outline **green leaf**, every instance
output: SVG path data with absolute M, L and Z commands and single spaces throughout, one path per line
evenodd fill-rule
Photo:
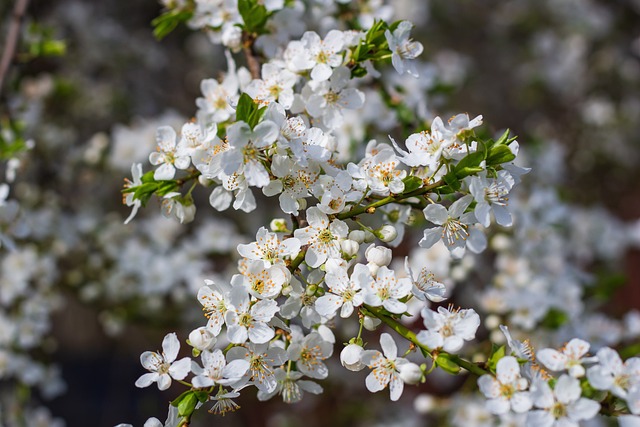
M 259 4 L 257 0 L 238 0 L 238 9 L 243 20 L 245 30 L 251 33 L 261 34 L 266 32 L 265 27 L 266 22 L 269 16 L 269 14 L 265 6 L 261 4 Z
M 439 354 L 435 361 L 438 367 L 439 367 L 446 372 L 454 375 L 460 373 L 460 368 L 457 364 L 450 360 L 448 354 Z
M 49 57 L 61 56 L 65 55 L 66 51 L 66 44 L 64 40 L 44 40 L 40 47 L 40 56 Z
M 509 136 L 510 130 L 508 129 L 495 141 L 494 145 L 506 145 L 508 140 L 509 140 Z
M 159 40 L 161 40 L 174 30 L 178 25 L 187 21 L 192 17 L 193 13 L 187 10 L 174 9 L 166 12 L 154 19 L 151 23 L 154 28 L 153 32 L 155 37 Z
M 141 180 L 143 183 L 154 182 L 155 182 L 154 175 L 155 171 L 152 170 L 142 175 Z
M 177 407 L 181 402 L 188 394 L 193 393 L 193 391 L 191 390 L 187 390 L 179 395 L 179 396 L 172 401 L 170 402 L 172 406 Z
M 208 400 L 209 396 L 209 393 L 205 391 L 197 391 L 196 390 L 195 395 L 199 402 L 204 403 Z
M 443 177 L 443 179 L 448 186 L 454 191 L 458 191 L 461 187 L 460 181 L 459 180 L 454 169 Z
M 184 417 L 189 417 L 195 410 L 195 408 L 199 400 L 197 396 L 197 392 L 193 391 L 189 391 L 180 401 L 177 406 L 178 408 L 179 416 Z
M 158 186 L 156 190 L 156 194 L 161 197 L 173 191 L 176 191 L 179 187 L 177 183 L 173 180 L 170 180 L 166 181 L 160 181 L 158 182 Z
M 242 93 L 239 98 L 236 109 L 236 120 L 241 121 L 248 122 L 250 116 L 252 112 L 255 107 L 255 104 L 252 98 L 246 93 Z
M 238 101 L 236 109 L 236 120 L 246 122 L 250 127 L 252 129 L 260 122 L 266 113 L 267 107 L 260 107 L 247 93 L 242 93 Z
M 550 308 L 545 317 L 542 319 L 541 324 L 543 326 L 550 329 L 557 329 L 566 323 L 569 319 L 568 314 L 561 310 L 554 308 Z
M 492 372 L 496 372 L 496 367 L 499 360 L 505 356 L 506 352 L 506 345 L 498 346 L 494 342 L 491 355 L 487 362 L 487 365 Z
M 513 161 L 516 157 L 511 151 L 508 146 L 504 145 L 494 145 L 491 149 L 488 156 L 487 155 L 486 164 L 488 166 L 492 166 L 501 164 Z
M 402 180 L 405 186 L 403 193 L 404 194 L 406 194 L 416 190 L 422 187 L 423 183 L 422 179 L 416 176 L 411 175 Z

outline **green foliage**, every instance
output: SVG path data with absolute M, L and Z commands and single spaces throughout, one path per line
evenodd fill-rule
M 403 182 L 405 186 L 403 194 L 406 194 L 416 190 L 422 187 L 423 181 L 422 179 L 416 176 L 412 175 L 410 175 L 403 179 Z
M 265 6 L 258 0 L 238 0 L 238 9 L 243 20 L 244 24 L 243 28 L 248 32 L 254 34 L 263 34 L 267 32 L 265 27 L 267 20 L 270 15 Z
M 392 56 L 385 36 L 385 32 L 397 26 L 400 21 L 389 27 L 387 23 L 383 21 L 376 21 L 372 27 L 367 32 L 364 37 L 356 47 L 352 50 L 351 57 L 351 61 L 354 66 L 352 69 L 352 77 L 362 77 L 368 73 L 362 65 L 363 62 L 368 60 L 375 61 L 379 61 L 386 60 Z
M 54 38 L 54 29 L 37 23 L 31 23 L 28 28 L 24 41 L 26 48 L 26 52 L 22 52 L 18 55 L 19 59 L 26 62 L 36 58 L 47 57 L 57 57 L 65 55 L 67 46 L 64 40 Z
M 249 125 L 252 130 L 262 119 L 266 111 L 267 107 L 260 107 L 247 93 L 242 93 L 238 101 L 236 112 L 236 117 L 237 121 L 244 121 Z
M 487 362 L 487 366 L 490 370 L 490 371 L 495 373 L 496 371 L 497 362 L 506 355 L 506 345 L 499 346 L 493 342 L 492 347 L 491 354 Z
M 445 353 L 441 353 L 443 354 L 439 354 L 435 360 L 436 365 L 446 372 L 450 374 L 457 375 L 460 371 L 460 366 L 451 360 L 449 355 Z
M 547 313 L 543 320 L 541 321 L 541 325 L 546 328 L 553 329 L 557 329 L 566 323 L 569 319 L 568 314 L 560 310 L 555 308 L 551 308 Z
M 188 390 L 180 395 L 176 399 L 171 402 L 171 405 L 178 408 L 179 416 L 184 417 L 190 417 L 196 409 L 198 402 L 203 403 L 207 401 L 209 394 L 207 391 Z
M 160 40 L 167 36 L 170 33 L 179 25 L 189 20 L 192 16 L 193 12 L 189 10 L 175 9 L 167 11 L 154 19 L 151 23 L 154 28 L 153 31 L 155 37 Z
M 23 124 L 7 119 L 3 119 L 0 123 L 0 160 L 7 160 L 16 156 L 29 148 L 22 134 L 23 128 Z
M 180 188 L 176 180 L 156 181 L 153 179 L 154 171 L 149 171 L 141 177 L 142 184 L 138 186 L 126 188 L 121 191 L 124 193 L 134 193 L 134 199 L 141 201 L 142 206 L 146 206 L 150 198 L 155 194 L 159 197 L 162 197 L 171 192 L 176 191 Z

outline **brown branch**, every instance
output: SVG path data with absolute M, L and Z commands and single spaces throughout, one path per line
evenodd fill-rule
M 245 56 L 249 70 L 253 79 L 260 79 L 261 74 L 260 69 L 260 63 L 254 54 L 253 49 L 253 44 L 255 40 L 255 36 L 252 34 L 244 33 L 242 45 Z
M 28 4 L 28 0 L 16 0 L 14 7 L 5 45 L 0 63 L 0 93 L 2 92 L 3 84 L 14 57 L 16 47 L 18 43 L 21 24 Z

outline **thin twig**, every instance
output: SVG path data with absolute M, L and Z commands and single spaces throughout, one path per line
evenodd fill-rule
M 3 84 L 6 76 L 13 60 L 17 44 L 19 39 L 20 29 L 22 23 L 22 19 L 25 13 L 29 0 L 17 0 L 14 7 L 5 45 L 0 63 L 0 93 L 2 92 Z
M 243 49 L 249 70 L 253 79 L 260 79 L 260 64 L 253 52 L 253 44 L 255 40 L 255 36 L 251 34 L 245 33 L 243 36 L 243 44 L 242 42 Z

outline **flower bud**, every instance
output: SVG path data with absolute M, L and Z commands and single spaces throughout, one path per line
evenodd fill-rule
M 360 244 L 364 242 L 366 236 L 364 231 L 362 230 L 354 230 L 349 233 L 348 238 Z
M 408 363 L 398 366 L 399 375 L 403 382 L 413 385 L 414 384 L 418 384 L 421 380 L 423 375 L 422 371 L 419 366 L 413 363 Z
M 374 331 L 381 323 L 381 320 L 369 316 L 365 316 L 363 319 L 363 324 L 364 328 L 370 331 Z
M 298 210 L 306 210 L 307 206 L 307 202 L 305 198 L 299 198 L 301 199 L 297 199 L 298 206 Z
M 191 346 L 201 351 L 209 350 L 213 347 L 217 340 L 211 330 L 206 327 L 199 327 L 191 332 L 188 339 Z
M 375 241 L 376 237 L 374 234 L 367 230 L 364 231 L 365 235 L 364 242 L 367 243 L 371 243 Z
M 281 218 L 274 218 L 270 223 L 270 227 L 271 231 L 276 232 L 287 232 L 287 224 L 285 219 Z
M 391 225 L 384 225 L 376 231 L 376 235 L 381 241 L 386 242 L 390 242 L 396 239 L 398 235 L 397 231 L 395 227 Z
M 363 352 L 364 351 L 362 347 L 356 344 L 349 344 L 341 351 L 340 356 L 340 360 L 343 366 L 347 369 L 353 371 L 358 371 L 362 370 L 366 366 L 359 360 Z
M 193 221 L 195 217 L 196 212 L 196 208 L 195 204 L 180 204 L 176 210 L 176 216 L 181 224 L 185 224 Z
M 366 266 L 372 276 L 376 276 L 379 268 L 380 268 L 377 264 L 369 262 L 369 263 L 366 264 Z
M 212 182 L 213 181 L 207 178 L 203 175 L 200 175 L 198 178 L 198 182 L 204 187 L 208 187 Z
M 347 239 L 340 242 L 341 247 L 342 251 L 345 255 L 349 257 L 353 257 L 357 255 L 359 249 L 359 245 L 356 241 L 349 239 Z
M 365 253 L 366 260 L 371 263 L 375 264 L 380 267 L 384 266 L 388 266 L 391 262 L 392 258 L 392 251 L 388 248 L 381 246 L 370 245 L 367 249 Z

